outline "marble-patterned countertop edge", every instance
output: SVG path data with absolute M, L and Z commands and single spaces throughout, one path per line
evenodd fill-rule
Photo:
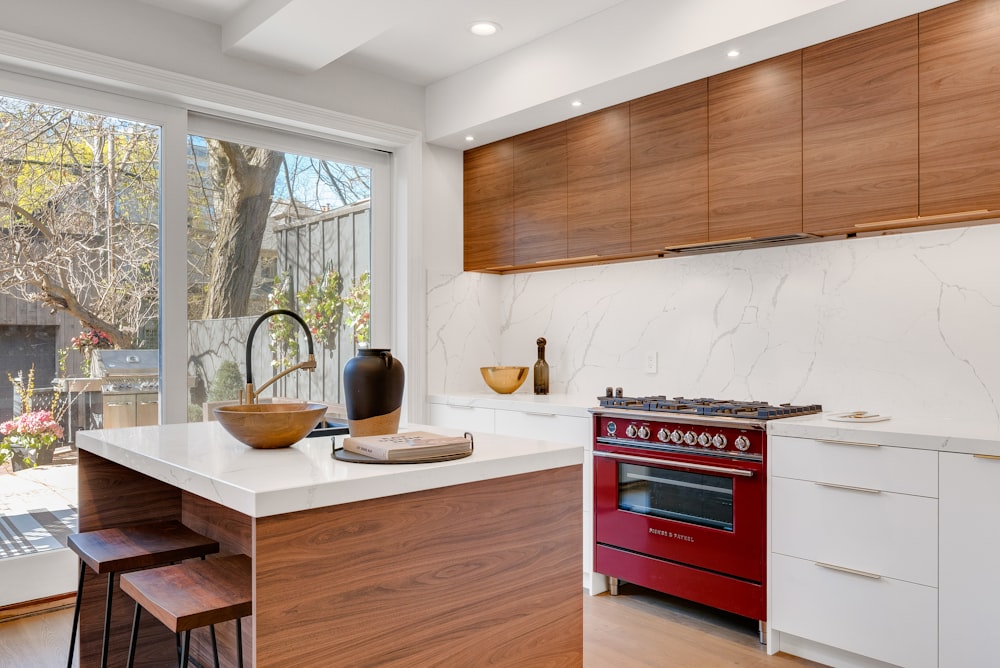
M 194 423 L 78 432 L 78 448 L 254 518 L 348 503 L 581 464 L 585 453 L 581 445 L 476 432 L 475 451 L 471 457 L 451 461 L 409 465 L 384 465 L 351 463 L 332 459 L 332 437 L 307 438 L 285 449 L 257 450 L 240 443 L 215 422 Z M 423 430 L 458 435 L 461 431 L 436 426 L 402 425 L 400 431 Z
M 846 423 L 829 419 L 830 413 L 818 414 L 770 421 L 767 426 L 769 435 L 852 442 L 970 454 L 993 455 L 1000 456 L 1000 428 L 996 423 L 968 418 L 909 416 L 893 416 L 888 420 L 877 422 Z
M 487 393 L 463 393 L 429 394 L 427 403 L 463 407 L 476 407 L 500 410 L 516 410 L 528 413 L 564 415 L 574 417 L 590 417 L 589 409 L 596 407 L 598 403 L 597 396 L 570 395 L 564 394 L 536 395 L 530 392 L 518 392 L 509 394 Z

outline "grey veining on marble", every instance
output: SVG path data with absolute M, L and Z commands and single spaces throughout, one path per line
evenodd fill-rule
M 477 368 L 486 363 L 533 365 L 537 336 L 547 337 L 552 393 L 598 396 L 606 386 L 622 386 L 627 394 L 697 395 L 798 403 L 822 403 L 827 410 L 866 410 L 899 415 L 935 412 L 943 416 L 976 416 L 977 421 L 1000 426 L 1000 261 L 1000 225 L 993 224 L 710 254 L 499 276 L 468 274 L 432 276 L 428 280 L 429 394 L 483 391 Z M 654 375 L 642 371 L 646 352 L 657 352 L 659 369 Z

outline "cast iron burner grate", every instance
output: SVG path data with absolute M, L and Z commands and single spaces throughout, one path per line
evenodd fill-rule
M 722 400 L 707 398 L 688 398 L 680 397 L 668 398 L 664 395 L 643 397 L 598 397 L 600 407 L 665 412 L 692 415 L 723 416 L 766 420 L 818 413 L 822 411 L 822 406 L 818 404 L 796 406 L 791 404 L 771 405 L 765 402 Z

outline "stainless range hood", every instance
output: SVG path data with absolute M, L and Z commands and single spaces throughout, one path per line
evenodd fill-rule
M 674 255 L 695 254 L 759 248 L 800 243 L 821 238 L 816 235 L 805 233 L 795 233 L 785 235 L 757 238 L 747 237 L 694 244 L 675 246 L 664 248 L 664 253 Z

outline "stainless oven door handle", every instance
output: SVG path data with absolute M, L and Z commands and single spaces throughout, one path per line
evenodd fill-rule
M 623 455 L 605 452 L 595 451 L 593 455 L 623 461 L 669 467 L 689 469 L 743 477 L 753 477 L 755 472 L 748 470 L 713 466 L 701 464 L 678 462 L 637 456 Z

